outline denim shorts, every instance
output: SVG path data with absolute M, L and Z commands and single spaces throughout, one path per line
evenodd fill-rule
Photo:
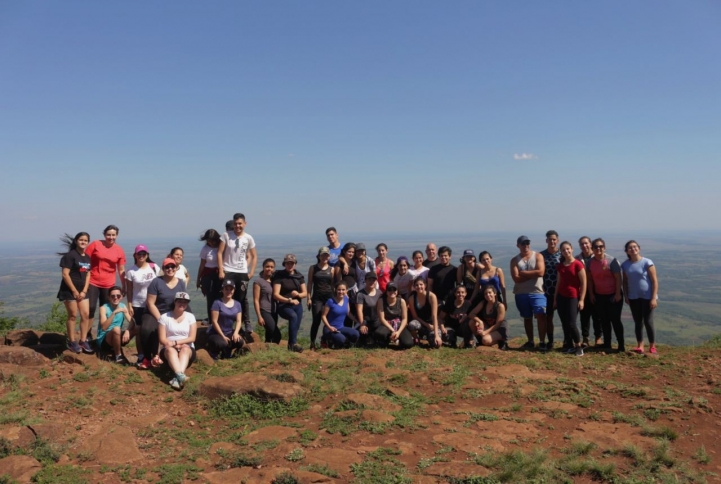
M 546 313 L 546 308 L 547 300 L 545 294 L 537 294 L 516 294 L 515 297 L 516 306 L 522 318 L 526 319 L 531 318 L 535 315 Z

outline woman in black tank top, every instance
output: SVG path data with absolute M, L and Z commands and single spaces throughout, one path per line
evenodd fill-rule
M 351 303 L 355 305 L 357 292 L 357 272 L 355 267 L 354 258 L 356 246 L 350 242 L 345 244 L 341 250 L 341 253 L 338 259 L 338 262 L 334 269 L 334 283 L 342 281 L 348 286 L 348 297 Z
M 400 349 L 405 349 L 413 346 L 413 338 L 408 330 L 407 326 L 408 322 L 406 301 L 399 297 L 397 286 L 392 282 L 387 285 L 385 295 L 379 299 L 377 306 L 377 311 L 380 324 L 373 334 L 374 338 L 379 345 L 388 345 Z
M 507 323 L 505 319 L 505 306 L 497 300 L 497 289 L 491 284 L 482 287 L 482 293 L 484 297 L 484 301 L 476 306 L 468 315 L 468 323 L 465 327 L 465 336 L 466 346 L 474 347 L 477 343 L 486 346 L 491 346 L 497 343 L 500 349 L 504 350 L 508 349 L 507 341 L 508 337 L 507 332 Z
M 324 305 L 329 298 L 333 297 L 333 268 L 329 265 L 330 253 L 328 247 L 324 246 L 318 250 L 317 259 L 317 264 L 310 267 L 308 275 L 308 286 L 309 296 L 307 300 L 308 308 L 311 312 L 312 316 L 312 322 L 310 334 L 310 350 L 317 350 L 316 339 L 322 321 L 321 317 Z
M 443 344 L 439 332 L 437 315 L 438 313 L 438 301 L 435 294 L 427 290 L 426 281 L 422 276 L 417 276 L 413 283 L 414 291 L 409 298 L 409 302 L 411 317 L 411 321 L 409 324 L 409 329 L 416 343 L 421 336 L 426 336 L 429 343 L 432 347 L 439 347 Z

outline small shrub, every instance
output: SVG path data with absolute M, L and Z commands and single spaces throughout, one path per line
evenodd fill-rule
M 285 459 L 291 462 L 297 462 L 305 458 L 305 456 L 302 448 L 295 448 L 289 453 L 285 455 Z
M 297 477 L 296 477 L 291 473 L 286 471 L 278 475 L 272 482 L 272 484 L 300 484 L 300 482 Z
M 331 478 L 336 478 L 341 477 L 339 473 L 326 465 L 314 464 L 308 465 L 310 466 L 301 467 L 301 470 L 317 473 Z

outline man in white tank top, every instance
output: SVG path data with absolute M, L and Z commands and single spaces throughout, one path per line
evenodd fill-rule
M 513 289 L 517 308 L 524 321 L 524 326 L 528 341 L 522 348 L 533 349 L 534 344 L 533 316 L 537 320 L 540 343 L 538 348 L 544 351 L 551 350 L 552 343 L 546 344 L 546 299 L 543 286 L 543 276 L 545 272 L 545 263 L 542 255 L 531 250 L 529 237 L 521 236 L 517 240 L 517 246 L 520 253 L 511 260 L 510 267 L 511 276 L 515 284 Z

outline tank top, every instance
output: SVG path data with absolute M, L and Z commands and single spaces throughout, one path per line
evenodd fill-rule
M 486 327 L 493 326 L 496 322 L 498 314 L 498 306 L 500 302 L 496 301 L 493 306 L 491 313 L 486 314 L 486 308 L 487 302 L 485 302 L 478 316 L 485 323 Z
M 387 298 L 383 297 L 383 302 L 384 316 L 386 320 L 394 329 L 394 331 L 398 330 L 400 326 L 402 313 L 401 299 L 397 296 L 395 304 L 391 305 L 388 302 Z
M 426 298 L 424 306 L 419 306 L 418 299 L 418 294 L 414 291 L 411 296 L 413 299 L 413 303 L 414 307 L 417 317 L 427 322 L 431 320 L 431 314 L 430 295 L 426 292 Z
M 495 271 L 493 276 L 489 278 L 480 278 L 480 286 L 481 288 L 486 285 L 492 285 L 496 290 L 499 297 L 501 294 L 500 278 L 498 275 L 498 269 L 496 266 Z
M 543 285 L 543 277 L 538 277 L 515 284 L 513 292 L 516 294 L 544 294 Z M 528 260 L 521 258 L 515 263 L 519 271 L 531 271 L 536 270 L 536 252 L 532 250 Z
M 342 281 L 346 283 L 348 290 L 350 291 L 357 287 L 357 275 L 356 268 L 354 263 L 347 264 L 343 261 L 339 260 L 338 265 L 341 271 Z M 346 274 L 343 272 L 346 267 L 348 268 L 348 273 Z
M 390 261 L 386 260 L 384 264 L 377 264 L 376 268 L 377 280 L 379 287 L 382 292 L 385 292 L 387 284 L 391 281 L 391 276 L 389 266 Z
M 466 288 L 468 296 L 473 292 L 477 280 L 476 275 L 476 269 L 469 271 L 467 267 L 464 264 L 463 268 L 464 268 L 462 280 L 462 285 Z
M 325 302 L 333 296 L 332 281 L 332 268 L 330 265 L 325 269 L 321 269 L 317 263 L 314 267 L 313 277 L 312 300 L 317 301 Z

